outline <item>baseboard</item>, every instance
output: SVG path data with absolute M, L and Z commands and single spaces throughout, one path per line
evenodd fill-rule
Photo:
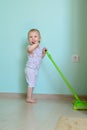
M 69 100 L 74 100 L 74 99 L 73 95 L 57 94 L 34 94 L 34 98 L 35 97 L 38 99 L 56 99 Z M 26 94 L 24 93 L 0 93 L 0 98 L 26 98 Z M 79 95 L 79 98 L 82 100 L 87 100 L 87 95 Z
M 26 96 L 26 94 L 24 93 L 0 93 L 0 98 L 25 98 Z

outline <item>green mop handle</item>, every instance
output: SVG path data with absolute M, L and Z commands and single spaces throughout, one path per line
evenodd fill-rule
M 48 50 L 46 53 L 48 57 L 51 61 L 61 76 L 67 85 L 70 90 L 74 96 L 76 100 L 80 100 L 76 93 L 66 78 L 61 71 L 57 65 L 54 61 L 52 57 L 49 53 Z

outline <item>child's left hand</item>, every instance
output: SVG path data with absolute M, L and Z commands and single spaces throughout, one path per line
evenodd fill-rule
M 47 48 L 43 48 L 44 53 L 48 52 L 47 51 Z
M 42 59 L 44 57 L 47 51 L 47 48 L 43 48 L 42 53 Z

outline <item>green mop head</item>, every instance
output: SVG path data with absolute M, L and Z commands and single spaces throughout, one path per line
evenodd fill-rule
M 86 101 L 76 100 L 73 102 L 74 107 L 73 105 L 73 109 L 76 110 L 83 110 L 87 109 L 87 102 Z

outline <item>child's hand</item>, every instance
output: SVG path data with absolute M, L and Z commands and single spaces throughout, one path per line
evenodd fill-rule
M 39 43 L 33 43 L 33 45 L 32 43 L 28 49 L 28 52 L 31 53 L 35 50 L 34 49 L 38 47 L 39 45 Z
M 48 48 L 43 48 L 43 52 L 46 53 L 47 49 Z
M 47 48 L 44 48 L 44 51 L 47 52 Z
M 47 48 L 43 48 L 42 53 L 42 59 L 44 57 L 47 51 Z

